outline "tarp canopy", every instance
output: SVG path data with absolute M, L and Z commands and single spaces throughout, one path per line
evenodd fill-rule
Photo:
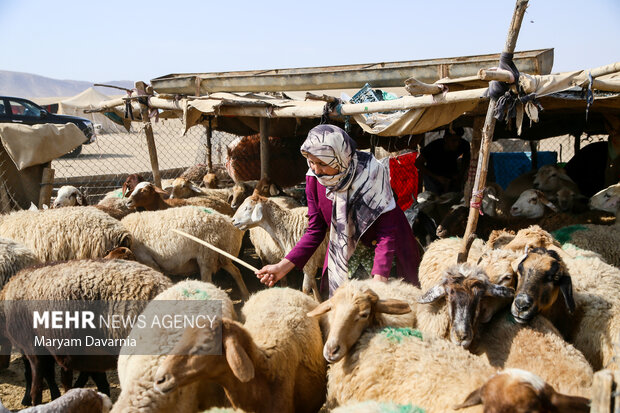
M 462 119 L 463 114 L 470 117 L 484 115 L 488 100 L 484 95 L 487 88 L 479 88 L 481 82 L 475 78 L 460 79 L 443 79 L 436 82 L 458 90 L 462 98 L 451 100 L 446 98 L 449 94 L 418 96 L 403 96 L 388 102 L 393 108 L 403 107 L 403 110 L 375 112 L 371 108 L 379 102 L 360 104 L 366 109 L 365 113 L 354 113 L 359 105 L 343 104 L 336 107 L 335 111 L 344 115 L 352 113 L 351 119 L 365 132 L 379 136 L 403 136 L 431 131 L 449 124 L 460 118 L 467 125 L 471 126 L 471 120 Z M 258 121 L 248 118 L 264 116 L 271 117 L 276 124 L 275 129 L 282 136 L 282 125 L 298 131 L 306 129 L 299 120 L 292 122 L 288 118 L 302 118 L 316 124 L 326 108 L 325 101 L 293 99 L 285 93 L 276 95 L 252 93 L 231 93 L 222 92 L 210 94 L 207 98 L 189 99 L 184 119 L 187 129 L 204 121 L 206 116 L 215 117 L 214 128 L 239 134 L 239 130 L 230 130 L 232 116 L 256 133 L 258 129 Z M 549 75 L 522 75 L 520 82 L 526 93 L 536 95 L 545 111 L 544 120 L 557 120 L 557 124 L 542 135 L 538 135 L 537 139 L 567 133 L 565 129 L 570 125 L 572 132 L 585 126 L 585 116 L 581 117 L 576 125 L 574 119 L 561 119 L 553 113 L 585 112 L 587 97 L 581 87 L 589 85 L 589 75 L 597 71 L 593 69 Z M 607 68 L 616 71 L 596 78 L 592 95 L 591 113 L 603 112 L 620 115 L 620 92 L 597 92 L 597 84 L 604 84 L 605 90 L 620 90 L 620 63 Z M 532 103 L 523 107 L 522 113 L 529 115 L 534 122 L 540 116 Z M 524 136 L 527 140 L 527 129 L 531 128 L 528 118 L 523 116 Z M 593 115 L 591 123 L 602 118 Z M 340 97 L 338 93 L 331 92 L 332 96 Z M 517 137 L 514 131 L 510 137 Z
M 114 131 L 118 129 L 114 122 L 102 113 L 85 113 L 84 110 L 96 107 L 99 103 L 111 99 L 108 96 L 98 91 L 94 87 L 90 87 L 77 95 L 63 100 L 59 102 L 59 109 L 58 113 L 63 114 L 82 117 L 89 119 L 94 123 L 101 124 L 103 131 Z M 117 115 L 121 115 L 119 112 Z
M 59 157 L 73 150 L 83 143 L 85 139 L 84 133 L 73 123 L 68 123 L 63 125 L 53 124 L 25 125 L 25 124 L 0 123 L 0 141 L 19 171 L 31 166 L 43 164 Z

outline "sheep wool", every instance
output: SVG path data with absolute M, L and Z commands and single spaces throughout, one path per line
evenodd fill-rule
M 16 273 L 23 268 L 31 266 L 39 263 L 39 260 L 31 250 L 23 245 L 10 239 L 0 238 L 0 288 L 5 285 L 8 280 Z
M 38 211 L 19 211 L 0 217 L 0 237 L 8 238 L 21 243 L 32 250 L 41 261 L 57 261 L 74 259 L 99 258 L 105 256 L 106 252 L 120 246 L 131 247 L 131 235 L 118 221 L 107 214 L 93 207 L 76 207 L 63 208 Z
M 118 362 L 118 371 L 121 393 L 111 412 L 164 413 L 173 411 L 186 412 L 197 412 L 213 406 L 223 405 L 225 398 L 223 391 L 220 387 L 212 383 L 199 382 L 179 388 L 164 395 L 154 390 L 153 385 L 157 368 L 167 355 L 135 355 L 121 353 Z M 212 284 L 194 280 L 186 280 L 173 285 L 155 297 L 154 300 L 220 300 L 222 304 L 222 316 L 233 319 L 237 318 L 232 301 L 224 291 Z M 162 345 L 180 340 L 181 335 L 162 328 L 159 332 L 148 337 L 156 337 Z M 133 337 L 137 334 L 132 332 L 129 337 Z M 145 311 L 149 310 L 148 305 Z

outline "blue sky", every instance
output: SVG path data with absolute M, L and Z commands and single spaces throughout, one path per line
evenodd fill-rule
M 503 48 L 515 3 L 511 0 L 427 0 L 339 1 L 335 0 L 189 1 L 89 1 L 0 0 L 0 27 L 4 37 L 0 61 L 0 70 L 27 72 L 58 79 L 94 81 L 125 80 L 145 80 L 171 73 L 203 72 L 315 66 L 440 58 L 501 52 Z M 517 51 L 555 47 L 554 72 L 590 68 L 620 61 L 620 0 L 530 0 L 517 45 Z

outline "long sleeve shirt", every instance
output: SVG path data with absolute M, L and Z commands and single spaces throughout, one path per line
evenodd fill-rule
M 418 268 L 420 260 L 417 244 L 410 227 L 403 212 L 397 207 L 380 215 L 361 237 L 360 241 L 365 245 L 374 249 L 375 255 L 372 273 L 388 277 L 392 266 L 394 256 L 396 254 L 397 274 L 412 284 L 419 285 L 418 278 Z M 313 176 L 306 176 L 306 192 L 308 208 L 309 223 L 305 233 L 286 257 L 290 261 L 300 270 L 307 262 L 323 240 L 330 227 L 332 215 L 332 202 L 326 197 L 326 188 Z M 327 253 L 326 255 L 323 268 L 323 276 L 327 267 Z

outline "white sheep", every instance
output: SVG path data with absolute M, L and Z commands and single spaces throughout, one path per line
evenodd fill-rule
M 172 232 L 172 229 L 180 230 L 203 240 L 235 256 L 239 254 L 244 233 L 231 225 L 229 217 L 211 210 L 194 206 L 181 207 L 155 211 L 147 211 L 131 214 L 124 218 L 120 223 L 133 235 L 133 251 L 138 261 L 170 274 L 186 276 L 200 271 L 201 280 L 211 282 L 213 274 L 221 268 L 227 271 L 235 280 L 244 299 L 248 297 L 249 293 L 239 270 L 230 259 L 192 240 Z
M 110 399 L 107 395 L 98 392 L 93 389 L 80 388 L 76 388 L 68 391 L 63 395 L 57 399 L 43 405 L 36 406 L 20 410 L 19 413 L 54 413 L 58 412 L 67 413 L 81 413 L 85 412 L 94 413 L 108 413 L 112 407 L 112 403 Z M 10 413 L 10 410 L 6 409 L 0 401 L 0 413 Z
M 119 397 L 113 407 L 112 412 L 125 413 L 129 412 L 140 413 L 165 413 L 173 411 L 186 412 L 190 413 L 225 403 L 221 389 L 212 382 L 202 381 L 163 394 L 155 390 L 153 385 L 158 367 L 165 360 L 166 354 L 152 355 L 132 354 L 131 348 L 122 348 L 118 363 L 118 373 L 121 390 Z M 194 280 L 188 280 L 177 283 L 158 295 L 153 300 L 175 301 L 182 300 L 220 300 L 222 304 L 222 316 L 231 319 L 237 318 L 232 301 L 224 291 L 212 284 Z M 139 331 L 132 331 L 128 338 L 135 338 L 140 341 L 142 345 L 149 345 L 161 348 L 167 348 L 170 344 L 178 341 L 182 335 L 181 331 L 155 327 L 146 338 L 141 338 Z M 151 307 L 147 306 L 143 313 L 151 312 Z
M 103 300 L 113 302 L 135 300 L 136 305 L 123 308 L 123 316 L 137 315 L 141 310 L 140 304 L 148 301 L 171 285 L 171 281 L 162 274 L 137 262 L 121 260 L 73 260 L 42 265 L 23 269 L 9 280 L 0 293 L 0 300 L 7 303 L 23 300 L 30 302 L 34 300 L 55 301 L 96 301 Z M 32 385 L 30 394 L 35 405 L 41 403 L 41 397 L 44 363 L 35 349 L 35 337 L 41 335 L 41 331 L 32 326 L 23 324 L 25 308 L 19 306 L 4 305 L 2 309 L 0 332 L 15 347 L 22 351 L 30 363 L 32 370 Z M 45 344 L 45 348 L 65 370 L 75 370 L 91 372 L 101 372 L 115 367 L 116 359 L 111 355 L 76 356 L 56 354 L 56 347 Z M 46 329 L 43 334 L 50 339 L 74 338 L 76 334 L 70 329 Z M 101 330 L 104 338 L 125 338 L 129 331 L 122 327 Z M 110 389 L 100 389 L 105 392 Z
M 289 210 L 281 207 L 275 202 L 255 193 L 244 201 L 233 216 L 233 223 L 237 228 L 244 229 L 259 226 L 265 230 L 279 246 L 281 251 L 281 258 L 285 256 L 295 245 L 303 235 L 308 225 L 307 208 L 301 207 Z M 303 290 L 306 294 L 312 292 L 318 302 L 320 296 L 315 278 L 317 269 L 322 268 L 328 243 L 327 236 L 303 268 L 304 275 Z
M 131 247 L 131 235 L 120 222 L 104 212 L 92 207 L 67 207 L 58 209 L 51 209 L 39 211 L 18 211 L 0 217 L 0 237 L 8 238 L 21 243 L 32 250 L 41 261 L 56 261 L 73 259 L 98 258 L 105 256 L 108 251 L 120 246 Z
M 23 268 L 31 266 L 40 263 L 33 251 L 21 244 L 10 239 L 0 238 L 0 289 L 4 286 L 9 279 L 16 273 Z
M 57 195 L 52 205 L 52 208 L 56 208 L 72 206 L 84 206 L 88 205 L 87 199 L 80 190 L 73 186 L 66 185 L 59 188 Z M 102 211 L 107 213 L 114 218 L 119 220 L 134 211 L 128 208 L 122 197 L 122 192 L 118 198 L 114 197 L 110 198 L 105 198 L 98 204 L 92 206 Z
M 336 362 L 346 355 L 365 329 L 389 326 L 396 327 L 416 327 L 417 300 L 421 297 L 421 289 L 402 280 L 392 279 L 387 283 L 369 279 L 367 280 L 351 280 L 343 284 L 334 292 L 333 296 L 319 305 L 307 315 L 314 317 L 327 314 L 327 322 L 329 331 L 323 349 L 323 354 L 326 360 L 331 363 Z
M 600 191 L 591 197 L 590 202 L 591 209 L 595 209 L 615 213 L 618 221 L 620 210 L 620 183 L 613 185 Z
M 316 412 L 324 402 L 326 381 L 326 364 L 321 354 L 322 340 L 319 324 L 315 318 L 307 317 L 307 313 L 316 307 L 317 302 L 301 292 L 287 288 L 273 288 L 256 293 L 247 301 L 242 310 L 244 321 L 243 325 L 226 318 L 222 319 L 222 335 L 220 340 L 210 328 L 188 328 L 174 350 L 176 355 L 169 355 L 158 370 L 155 381 L 156 389 L 166 394 L 200 379 L 216 381 L 223 386 L 233 407 L 258 413 L 269 412 L 291 413 L 296 412 Z M 223 347 L 221 356 L 202 357 L 196 354 L 198 350 L 220 345 Z
M 340 361 L 331 365 L 328 375 L 327 407 L 331 409 L 344 404 L 370 400 L 403 404 L 413 403 L 429 413 L 449 411 L 457 400 L 463 400 L 472 390 L 482 385 L 495 371 L 485 358 L 474 355 L 462 348 L 442 339 L 424 335 L 420 331 L 407 328 L 397 328 L 388 327 L 378 330 L 369 330 L 362 335 L 352 350 Z M 482 408 L 473 410 L 481 413 Z
M 232 192 L 231 188 L 218 189 L 202 188 L 199 187 L 191 181 L 185 178 L 179 177 L 172 182 L 171 192 L 169 199 L 183 199 L 200 196 L 211 197 L 220 199 L 223 203 L 230 203 L 232 198 Z

